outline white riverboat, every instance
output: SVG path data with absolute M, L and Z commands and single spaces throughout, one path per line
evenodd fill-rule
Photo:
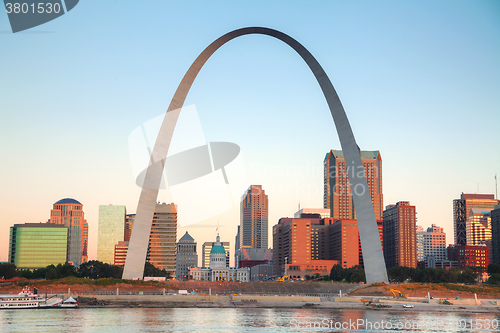
M 54 297 L 50 298 L 42 297 L 37 294 L 32 292 L 29 287 L 24 287 L 22 291 L 17 295 L 0 295 L 0 309 L 22 309 L 43 308 L 47 308 L 60 307 L 62 302 L 61 298 Z

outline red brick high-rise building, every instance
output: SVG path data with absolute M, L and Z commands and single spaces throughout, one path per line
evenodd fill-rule
M 333 265 L 338 264 L 345 268 L 349 268 L 363 264 L 357 220 L 337 220 L 330 218 L 321 218 L 319 214 L 302 214 L 300 218 L 281 218 L 273 228 L 273 275 L 281 275 L 285 274 L 285 262 L 287 267 L 288 273 L 291 277 L 302 277 L 319 273 L 323 275 L 329 274 Z M 382 228 L 380 220 L 379 227 L 379 235 L 382 243 Z
M 330 217 L 337 219 L 345 219 L 347 220 L 356 218 L 355 213 L 348 175 L 360 172 L 360 170 L 353 170 L 352 166 L 346 166 L 342 150 L 331 150 L 326 156 L 324 160 L 324 201 L 323 208 L 330 209 Z M 383 207 L 382 178 L 382 159 L 379 151 L 360 151 L 362 161 L 366 177 L 374 208 L 375 215 L 377 220 L 381 220 Z M 355 191 L 362 191 L 366 189 L 359 188 Z
M 396 266 L 417 267 L 417 252 L 416 229 L 416 210 L 415 206 L 411 206 L 408 201 L 401 201 L 393 205 L 389 205 L 383 213 L 383 238 L 384 256 L 387 268 L 388 269 Z
M 88 224 L 84 217 L 83 205 L 75 199 L 66 198 L 58 201 L 53 205 L 48 223 L 63 225 L 68 228 L 68 242 L 67 261 L 73 263 L 73 265 L 78 266 L 88 261 Z
M 489 249 L 487 245 L 469 246 L 452 245 L 447 248 L 448 256 L 449 261 L 458 261 L 458 268 L 463 269 L 467 267 L 482 267 L 487 268 L 489 261 Z
M 281 276 L 287 274 L 293 277 L 302 278 L 306 275 L 313 275 L 317 273 L 324 275 L 330 274 L 331 268 L 340 261 L 329 259 L 329 227 L 333 223 L 333 219 L 329 218 L 321 219 L 319 214 L 303 214 L 301 218 L 281 218 L 277 224 L 273 226 L 273 274 Z
M 125 265 L 126 257 L 128 249 L 129 241 L 119 241 L 114 247 L 114 261 L 113 265 L 122 267 Z

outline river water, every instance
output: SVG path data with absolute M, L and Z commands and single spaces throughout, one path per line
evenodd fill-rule
M 241 308 L 94 308 L 82 308 L 78 309 L 42 309 L 0 310 L 0 332 L 117 332 L 121 333 L 140 332 L 343 332 L 399 332 L 403 331 L 422 332 L 499 332 L 500 312 L 488 314 L 456 313 L 452 312 L 436 313 L 365 310 L 282 309 Z

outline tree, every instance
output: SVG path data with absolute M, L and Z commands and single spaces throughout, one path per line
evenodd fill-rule
M 426 268 L 423 272 L 423 278 L 421 282 L 436 283 L 440 282 L 440 277 L 441 273 L 440 270 L 433 268 Z
M 478 273 L 474 271 L 474 270 L 470 268 L 465 268 L 459 276 L 458 281 L 462 283 L 468 283 L 470 284 L 475 283 L 475 282 L 478 277 Z
M 365 273 L 363 269 L 353 269 L 351 273 L 349 278 L 349 282 L 357 283 L 361 282 L 365 282 L 366 283 Z
M 81 264 L 77 271 L 82 277 L 94 279 L 105 278 L 114 278 L 121 279 L 123 270 L 122 268 L 95 260 L 94 260 Z
M 17 272 L 16 267 L 14 264 L 8 263 L 4 263 L 0 264 L 0 279 L 4 279 L 8 280 L 13 278 L 14 277 L 18 276 Z
M 56 268 L 58 275 L 62 278 L 70 276 L 76 276 L 76 271 L 75 267 L 71 264 L 67 262 L 64 265 L 60 264 L 58 264 Z
M 494 263 L 490 264 L 488 266 L 487 272 L 490 274 L 500 274 L 500 264 Z
M 47 269 L 46 267 L 44 268 L 35 269 L 32 273 L 32 278 L 35 279 L 45 279 L 46 277 Z
M 341 265 L 337 264 L 335 265 L 333 265 L 333 266 L 330 273 L 330 279 L 333 281 L 342 281 L 342 280 L 344 277 L 344 270 Z
M 402 266 L 395 266 L 388 271 L 388 276 L 390 281 L 399 282 L 404 282 L 407 280 L 415 281 L 418 274 L 418 271 L 414 268 Z
M 440 274 L 439 279 L 441 283 L 454 283 L 458 282 L 458 271 L 455 269 L 440 269 Z
M 47 269 L 45 277 L 47 280 L 51 280 L 60 278 L 60 277 L 55 266 L 54 265 L 51 265 L 47 266 Z
M 28 269 L 17 270 L 18 276 L 20 276 L 27 279 L 33 279 L 33 271 L 32 271 Z
M 162 270 L 156 267 L 150 263 L 146 261 L 144 271 L 144 276 L 147 277 L 163 277 L 170 278 L 170 273 L 163 269 Z
M 487 282 L 489 284 L 494 284 L 492 285 L 499 284 L 500 284 L 500 274 L 494 274 L 496 273 L 492 274 L 491 275 Z

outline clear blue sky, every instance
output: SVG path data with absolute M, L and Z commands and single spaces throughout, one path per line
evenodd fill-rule
M 180 80 L 194 59 L 212 41 L 228 31 L 247 26 L 265 26 L 287 33 L 308 48 L 327 72 L 343 103 L 359 146 L 364 150 L 380 150 L 383 161 L 384 205 L 407 199 L 417 206 L 418 223 L 426 227 L 434 223 L 445 228 L 448 243 L 453 242 L 452 201 L 462 193 L 494 193 L 494 174 L 500 172 L 500 1 L 319 1 L 312 3 L 292 1 L 176 1 L 81 1 L 71 12 L 51 22 L 24 32 L 11 34 L 6 12 L 0 12 L 0 136 L 0 175 L 0 260 L 7 260 L 9 227 L 16 223 L 47 221 L 53 203 L 66 196 L 82 201 L 90 229 L 90 258 L 96 258 L 98 206 L 102 204 L 124 204 L 129 212 L 135 212 L 140 189 L 135 186 L 128 154 L 128 136 L 134 128 L 165 111 Z M 240 145 L 249 183 L 260 184 L 270 193 L 270 230 L 280 217 L 292 216 L 300 201 L 301 207 L 322 207 L 322 161 L 328 150 L 340 147 L 330 114 L 320 89 L 306 65 L 290 48 L 281 42 L 265 36 L 245 36 L 225 45 L 208 61 L 195 82 L 186 103 L 196 105 L 207 141 L 229 141 Z M 188 230 L 200 244 L 215 239 L 215 230 L 204 225 L 221 224 L 221 238 L 233 244 L 239 217 L 238 208 L 191 228 L 179 228 L 179 236 Z M 160 193 L 159 201 L 170 201 L 168 194 Z

